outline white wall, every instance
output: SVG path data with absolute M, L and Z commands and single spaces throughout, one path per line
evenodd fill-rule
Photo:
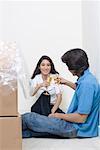
M 34 1 L 18 1 L 0 2 L 0 9 L 1 21 L 0 26 L 1 24 L 0 31 L 0 38 L 5 41 L 16 41 L 18 46 L 24 58 L 26 70 L 28 75 L 31 76 L 31 75 L 36 64 L 38 60 L 41 56 L 45 54 L 50 56 L 53 60 L 55 64 L 56 69 L 59 71 L 62 76 L 71 80 L 75 80 L 72 76 L 67 70 L 66 66 L 61 62 L 60 58 L 64 52 L 65 53 L 68 50 L 75 47 L 82 47 L 82 22 L 81 5 L 81 1 L 73 1 L 68 1 Z M 20 86 L 19 87 L 19 112 L 24 112 L 28 110 L 29 110 L 31 102 L 30 100 L 24 98 L 23 92 Z M 63 97 L 63 101 L 64 99 L 62 106 L 65 111 L 66 105 L 67 103 L 68 105 L 72 96 L 73 92 L 74 91 L 67 87 L 64 90 Z
M 82 35 L 83 41 L 82 39 L 83 44 L 81 45 L 83 45 L 83 49 L 87 49 L 86 50 L 89 56 L 91 70 L 95 75 L 98 79 L 100 82 L 100 1 L 98 0 L 93 0 L 89 1 L 90 0 L 86 1 L 82 1 L 82 29 L 83 37 Z

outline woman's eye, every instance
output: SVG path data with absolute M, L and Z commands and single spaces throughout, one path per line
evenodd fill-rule
M 49 66 L 51 65 L 46 65 Z

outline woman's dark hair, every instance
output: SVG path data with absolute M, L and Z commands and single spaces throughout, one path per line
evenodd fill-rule
M 82 74 L 84 71 L 84 70 L 88 69 L 89 65 L 88 58 L 86 52 L 84 50 L 77 48 L 73 49 L 72 49 L 68 51 L 61 57 L 62 61 L 63 62 L 67 65 L 69 70 L 74 70 L 78 72 L 80 72 L 80 70 Z
M 34 71 L 32 76 L 31 79 L 33 79 L 36 75 L 41 73 L 40 69 L 40 65 L 42 61 L 46 59 L 47 60 L 49 61 L 51 66 L 51 70 L 50 73 L 55 74 L 57 74 L 55 73 L 59 74 L 56 70 L 53 62 L 50 57 L 49 57 L 45 55 L 43 55 L 39 60 Z

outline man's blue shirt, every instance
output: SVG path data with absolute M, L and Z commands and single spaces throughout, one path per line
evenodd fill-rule
M 100 86 L 98 82 L 94 76 L 90 72 L 88 68 L 87 70 L 85 70 L 83 75 L 79 78 L 76 84 L 78 84 L 77 85 L 72 101 L 70 105 L 67 113 L 75 113 L 84 114 L 88 114 L 88 116 L 85 122 L 83 123 L 73 123 L 74 127 L 78 130 L 77 135 L 77 136 L 84 137 L 90 137 L 97 136 L 98 132 L 99 113 L 100 97 Z

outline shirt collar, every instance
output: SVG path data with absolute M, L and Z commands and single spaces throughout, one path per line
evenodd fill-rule
M 85 70 L 83 75 L 79 77 L 76 83 L 77 84 L 79 84 L 90 72 L 88 68 L 87 70 Z

